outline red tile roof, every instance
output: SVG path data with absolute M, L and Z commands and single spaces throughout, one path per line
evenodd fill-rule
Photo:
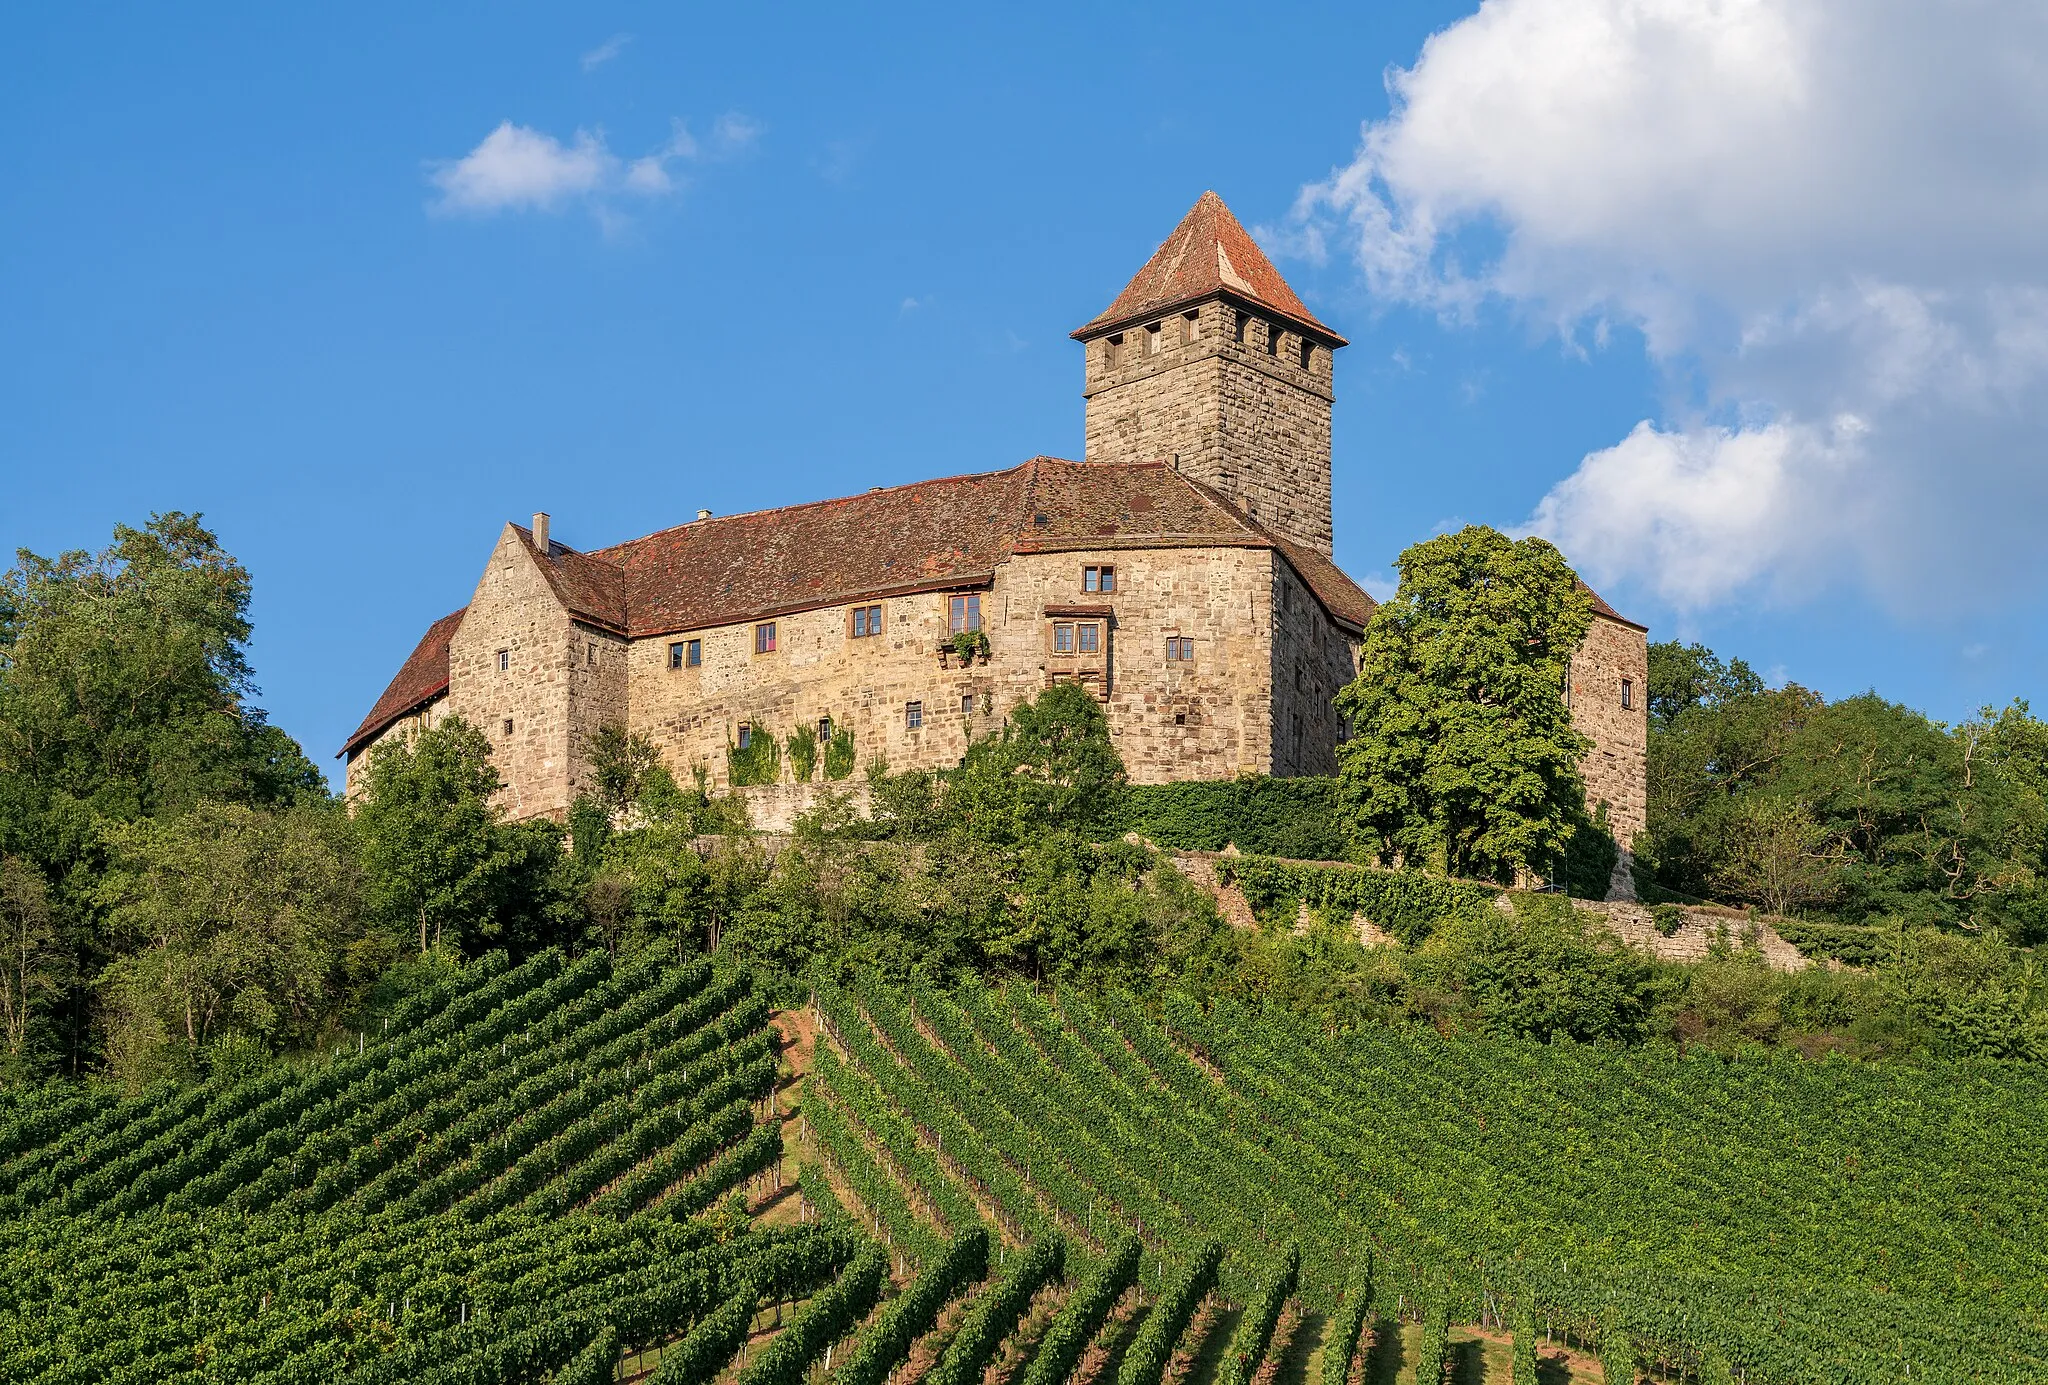
M 1591 596 L 1594 614 L 1647 633 L 1647 626 L 1623 616 L 1595 591 L 1582 581 L 1578 584 Z
M 1221 295 L 1264 308 L 1336 347 L 1347 342 L 1312 315 L 1216 193 L 1205 192 L 1163 244 L 1106 310 L 1071 335 L 1078 340 L 1092 337 L 1132 321 Z
M 400 719 L 444 693 L 449 685 L 449 645 L 465 614 L 466 607 L 434 621 L 361 724 L 345 743 L 341 755 L 347 755 Z
M 1374 602 L 1323 555 L 1265 531 L 1224 497 L 1160 462 L 1108 466 L 1041 457 L 1004 471 L 937 479 L 831 500 L 697 521 L 586 554 L 552 542 L 543 570 L 565 608 L 578 618 L 636 639 L 776 617 L 781 614 L 898 594 L 987 586 L 999 565 L 1016 553 L 1180 547 L 1243 547 L 1279 550 L 1337 622 L 1362 630 Z M 345 754 L 448 687 L 447 649 L 462 612 L 436 623 L 344 748 Z M 513 526 L 538 560 L 530 531 Z

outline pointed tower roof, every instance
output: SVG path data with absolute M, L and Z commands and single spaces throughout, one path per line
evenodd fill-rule
M 1207 190 L 1109 308 L 1070 335 L 1077 340 L 1093 337 L 1126 323 L 1209 298 L 1224 296 L 1267 310 L 1337 347 L 1348 343 L 1311 314 L 1217 194 Z

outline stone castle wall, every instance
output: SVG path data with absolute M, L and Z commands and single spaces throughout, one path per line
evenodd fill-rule
M 1610 830 L 1625 851 L 1647 824 L 1647 639 L 1644 631 L 1597 614 L 1571 665 L 1571 703 L 1573 726 L 1596 743 L 1580 763 L 1589 805 L 1607 804 Z
M 1244 315 L 1240 342 L 1239 310 L 1220 300 L 1160 318 L 1156 335 L 1143 323 L 1086 343 L 1085 386 L 1085 459 L 1102 463 L 1177 460 L 1182 472 L 1238 500 L 1255 521 L 1328 554 L 1332 551 L 1331 473 L 1332 354 L 1326 346 L 1310 341 L 1308 365 L 1301 365 L 1304 338 L 1261 316 Z
M 1276 556 L 1273 564 L 1272 623 L 1270 686 L 1273 706 L 1274 774 L 1283 776 L 1328 775 L 1337 773 L 1336 747 L 1345 733 L 1333 699 L 1356 675 L 1362 640 L 1334 623 L 1290 566 Z

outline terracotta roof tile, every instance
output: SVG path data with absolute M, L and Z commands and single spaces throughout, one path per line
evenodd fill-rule
M 1216 193 L 1206 192 L 1107 310 L 1070 335 L 1077 339 L 1088 338 L 1137 319 L 1154 316 L 1174 307 L 1222 295 L 1264 308 L 1307 329 L 1335 347 L 1347 342 L 1310 312 Z
M 1647 632 L 1647 626 L 1623 616 L 1617 611 L 1596 592 L 1581 580 L 1578 584 L 1591 596 L 1594 613 L 1635 629 Z
M 445 692 L 449 684 L 449 645 L 465 614 L 466 607 L 434 621 L 358 728 L 348 739 L 340 753 L 344 756 L 406 715 Z
M 564 608 L 578 617 L 618 633 L 627 633 L 628 625 L 623 571 L 615 564 L 550 541 L 548 559 L 539 565 Z M 541 556 L 530 530 L 516 524 L 512 526 L 537 561 Z

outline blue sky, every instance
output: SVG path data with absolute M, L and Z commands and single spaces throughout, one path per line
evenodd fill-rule
M 1868 340 L 1839 285 L 1901 321 L 1892 285 L 1943 311 L 1967 296 L 2003 325 L 2039 273 L 2023 248 L 1967 283 L 1953 265 L 2000 255 L 1952 226 L 1915 232 L 1913 257 L 1802 215 L 1780 241 L 1673 236 L 1669 196 L 1609 207 L 1600 189 L 1647 184 L 1614 147 L 1612 103 L 1503 171 L 1489 153 L 1554 103 L 1487 65 L 1558 42 L 1551 79 L 1569 80 L 1584 6 L 1512 0 L 1475 19 L 1470 5 L 1056 9 L 627 6 L 45 7 L 0 18 L 0 339 L 0 547 L 89 548 L 156 509 L 200 510 L 256 577 L 254 658 L 266 708 L 325 766 L 429 621 L 465 603 L 500 523 L 546 508 L 562 541 L 593 548 L 713 510 L 751 509 L 1081 450 L 1080 354 L 1065 334 L 1104 306 L 1205 188 L 1219 190 L 1315 311 L 1354 342 L 1337 360 L 1336 554 L 1354 576 L 1383 581 L 1401 547 L 1462 521 L 1537 527 L 1595 555 L 1595 583 L 1626 612 L 1837 696 L 1872 686 L 1945 720 L 2039 690 L 2048 660 L 2032 554 L 2039 430 L 2027 404 L 1867 393 L 1877 368 L 1839 343 Z M 1730 188 L 1732 208 L 1785 203 L 1727 173 L 1745 150 L 1673 138 L 1656 176 Z M 1968 313 L 1944 356 L 2029 394 L 2033 360 L 1969 354 Z M 461 164 L 506 124 L 539 164 Z M 1682 130 L 1664 82 L 1635 80 L 1625 95 Z M 1854 117 L 1869 83 L 1850 72 L 1841 108 Z M 1711 227 L 1721 207 L 1683 207 L 1684 228 Z M 1593 178 L 1562 217 L 1546 196 Z M 1963 489 L 1979 526 L 1941 508 Z M 1863 188 L 1827 186 L 1853 212 Z

